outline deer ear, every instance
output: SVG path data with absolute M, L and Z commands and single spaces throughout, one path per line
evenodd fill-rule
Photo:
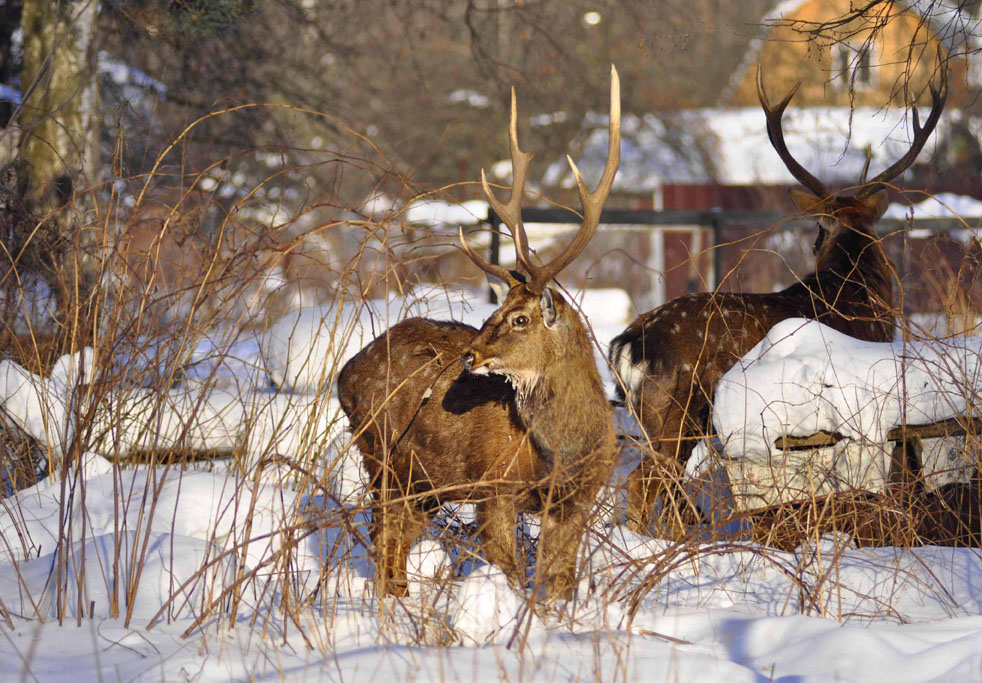
M 868 198 L 867 200 L 872 210 L 875 214 L 874 222 L 880 219 L 887 210 L 889 203 L 888 194 L 886 190 L 881 190 Z
M 503 303 L 507 297 L 510 287 L 506 281 L 488 272 L 486 280 L 497 298 L 498 303 Z
M 558 320 L 558 316 L 555 305 L 551 289 L 545 288 L 540 298 L 540 307 L 544 324 L 547 328 L 551 328 L 555 326 Z
M 802 191 L 795 189 L 790 189 L 789 193 L 792 203 L 797 211 L 806 214 L 817 214 L 826 213 L 823 208 L 823 199 L 818 197 L 811 193 Z

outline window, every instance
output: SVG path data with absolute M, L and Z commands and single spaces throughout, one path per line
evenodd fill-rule
M 837 44 L 834 48 L 832 81 L 834 89 L 847 90 L 853 85 L 859 90 L 871 88 L 875 84 L 872 54 L 872 45 L 865 42 L 858 48 L 850 43 L 845 42 Z

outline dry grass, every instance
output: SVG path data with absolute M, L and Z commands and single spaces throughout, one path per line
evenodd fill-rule
M 127 179 L 143 187 L 127 219 L 113 189 L 100 209 L 63 208 L 63 216 L 22 217 L 22 243 L 6 245 L 13 260 L 2 283 L 7 302 L 24 301 L 25 283 L 44 257 L 15 258 L 51 248 L 32 240 L 45 231 L 27 229 L 75 215 L 71 247 L 57 252 L 78 254 L 86 266 L 49 272 L 58 316 L 24 331 L 8 316 L 3 356 L 32 371 L 49 375 L 54 359 L 90 346 L 96 355 L 95 373 L 71 387 L 68 409 L 76 427 L 62 443 L 28 437 L 7 419 L 0 425 L 0 468 L 7 500 L 50 474 L 59 487 L 62 521 L 56 551 L 53 578 L 42 594 L 27 596 L 22 616 L 81 621 L 91 608 L 81 602 L 84 567 L 87 479 L 77 474 L 88 453 L 95 451 L 110 462 L 116 497 L 116 538 L 105 577 L 111 599 L 110 615 L 128 625 L 149 627 L 180 618 L 187 632 L 247 623 L 264 636 L 278 640 L 298 631 L 309 646 L 329 651 L 333 644 L 321 628 L 332 623 L 342 602 L 364 601 L 362 609 L 379 617 L 381 639 L 441 646 L 462 642 L 447 607 L 461 576 L 471 570 L 478 552 L 473 524 L 449 514 L 425 535 L 443 546 L 453 562 L 427 581 L 427 590 L 402 598 L 376 599 L 360 564 L 372 556 L 367 531 L 368 502 L 356 497 L 339 502 L 331 476 L 350 454 L 344 442 L 334 442 L 344 416 L 330 410 L 329 394 L 339 367 L 326 366 L 314 396 L 274 413 L 274 403 L 289 394 L 258 386 L 234 423 L 240 430 L 217 446 L 200 437 L 216 419 L 208 407 L 218 392 L 237 393 L 217 364 L 206 375 L 194 375 L 194 351 L 208 339 L 219 356 L 235 351 L 239 333 L 258 335 L 298 300 L 365 302 L 387 291 L 407 293 L 424 277 L 450 279 L 460 273 L 451 238 L 417 244 L 396 211 L 382 218 L 365 215 L 360 206 L 339 207 L 334 197 L 311 197 L 281 221 L 263 224 L 251 192 L 232 210 L 218 211 L 200 185 L 219 165 L 196 176 Z M 675 471 L 654 533 L 663 541 L 643 558 L 618 532 L 616 509 L 599 508 L 582 561 L 589 587 L 568 605 L 544 606 L 531 590 L 506 642 L 521 647 L 536 614 L 576 627 L 591 620 L 597 609 L 618 605 L 632 618 L 681 570 L 711 556 L 740 553 L 773 567 L 797 586 L 797 610 L 826 613 L 825 584 L 814 563 L 796 563 L 788 553 L 838 534 L 859 545 L 980 545 L 981 486 L 976 478 L 933 488 L 904 452 L 889 485 L 882 492 L 849 491 L 729 514 L 717 487 L 697 491 Z M 173 587 L 160 611 L 144 623 L 133 616 L 141 578 L 156 532 L 173 532 L 153 517 L 170 475 L 214 467 L 229 470 L 229 514 L 239 520 L 227 533 L 213 532 L 201 565 Z M 254 533 L 252 518 L 269 484 L 302 502 L 285 506 L 271 532 Z M 976 292 L 940 291 L 946 317 L 964 319 Z M 354 172 L 384 169 L 384 160 L 333 158 Z M 299 259 L 303 264 L 276 289 L 270 272 Z M 269 534 L 270 550 L 258 559 L 248 553 Z M 130 498 L 133 471 L 142 477 L 140 499 Z M 523 557 L 533 558 L 534 537 L 522 536 Z M 644 437 L 625 441 L 626 451 L 646 449 Z M 960 273 L 957 287 L 975 287 L 975 277 Z M 968 434 L 966 450 L 978 454 L 977 435 Z M 609 642 L 628 625 L 611 623 Z M 836 565 L 835 554 L 823 560 L 823 573 Z M 339 342 L 353 330 L 337 328 Z M 9 621 L 8 607 L 0 605 L 0 617 Z M 8 530 L 7 548 L 19 544 Z M 264 440 L 249 440 L 263 426 Z M 18 555 L 37 557 L 37 548 Z M 323 560 L 311 565 L 311 552 Z

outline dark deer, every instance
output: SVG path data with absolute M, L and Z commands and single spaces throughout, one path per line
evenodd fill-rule
M 509 137 L 514 179 L 508 204 L 497 201 L 482 172 L 483 192 L 514 238 L 517 261 L 515 272 L 487 262 L 472 252 L 460 232 L 463 250 L 478 267 L 509 286 L 503 304 L 478 330 L 462 323 L 413 318 L 399 323 L 374 340 L 346 364 L 339 375 L 338 393 L 370 476 L 373 501 L 372 537 L 379 593 L 406 594 L 406 556 L 411 545 L 445 501 L 475 502 L 483 557 L 503 570 L 517 587 L 525 583 L 525 570 L 516 559 L 515 527 L 518 513 L 537 513 L 543 518 L 535 568 L 548 599 L 568 597 L 574 591 L 576 557 L 596 494 L 612 473 L 615 443 L 612 412 L 591 352 L 591 339 L 575 309 L 548 284 L 585 249 L 596 230 L 619 163 L 620 106 L 618 74 L 612 69 L 609 157 L 597 190 L 590 194 L 571 159 L 583 207 L 583 224 L 569 245 L 550 263 L 533 265 L 520 210 L 527 167 L 533 155 L 518 148 L 516 103 L 513 92 Z
M 939 89 L 931 87 L 932 109 L 923 128 L 913 108 L 914 138 L 904 157 L 868 182 L 864 167 L 858 191 L 850 195 L 832 193 L 790 155 L 783 137 L 781 119 L 799 84 L 776 106 L 770 106 L 758 66 L 757 90 L 766 118 L 769 140 L 789 171 L 809 192 L 789 191 L 796 210 L 817 217 L 819 232 L 815 246 L 816 262 L 814 272 L 781 292 L 763 294 L 701 293 L 682 296 L 640 316 L 610 344 L 609 357 L 623 383 L 618 392 L 632 403 L 651 443 L 651 451 L 628 479 L 628 521 L 635 530 L 649 532 L 652 508 L 660 494 L 664 503 L 679 496 L 677 475 L 699 437 L 706 435 L 713 393 L 720 376 L 762 339 L 771 326 L 793 316 L 816 319 L 846 334 L 868 341 L 892 341 L 894 328 L 892 281 L 893 266 L 882 250 L 874 228 L 888 205 L 886 186 L 912 164 L 938 122 L 947 92 L 944 78 Z M 693 519 L 691 508 L 683 503 L 665 509 L 676 514 L 663 520 L 671 528 Z

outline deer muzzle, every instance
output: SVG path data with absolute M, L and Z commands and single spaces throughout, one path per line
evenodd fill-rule
M 476 374 L 488 374 L 490 369 L 485 358 L 471 350 L 463 353 L 461 357 L 461 363 L 466 371 Z

